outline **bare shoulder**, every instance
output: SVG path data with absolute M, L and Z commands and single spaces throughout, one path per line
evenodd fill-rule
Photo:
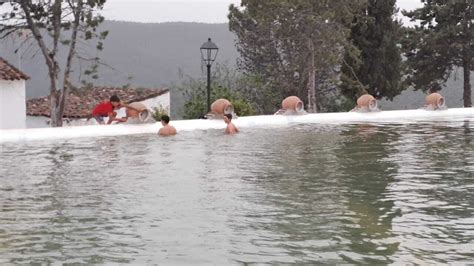
M 168 125 L 166 126 L 161 128 L 158 132 L 159 135 L 162 136 L 168 136 L 175 135 L 177 133 L 175 128 L 172 126 Z

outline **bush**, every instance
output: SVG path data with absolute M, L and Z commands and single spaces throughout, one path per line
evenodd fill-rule
M 337 96 L 329 96 L 326 100 L 325 108 L 322 109 L 323 112 L 347 112 L 354 108 L 355 104 L 355 102 L 351 99 L 345 96 L 339 95 Z
M 152 116 L 155 120 L 156 121 L 161 121 L 161 117 L 164 115 L 169 115 L 169 114 L 168 110 L 160 105 L 161 106 L 155 107 L 153 109 Z
M 238 92 L 234 92 L 229 89 L 224 87 L 219 86 L 211 89 L 211 103 L 218 99 L 223 98 L 229 100 L 232 104 L 234 108 L 234 112 L 239 116 L 244 116 L 255 115 L 255 110 L 249 101 L 248 101 Z M 207 97 L 206 90 L 200 87 L 201 88 L 196 89 L 191 92 L 187 91 L 188 95 L 188 100 L 184 106 L 184 119 L 195 119 L 204 116 L 207 112 Z

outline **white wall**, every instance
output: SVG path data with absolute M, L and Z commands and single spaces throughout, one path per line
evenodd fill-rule
M 145 100 L 140 102 L 146 106 L 149 110 L 153 111 L 153 107 L 158 107 L 160 106 L 168 111 L 168 114 L 170 114 L 170 93 L 168 92 L 157 97 Z M 42 116 L 27 116 L 26 121 L 26 128 L 34 128 L 49 127 L 49 118 Z M 65 120 L 63 124 L 65 126 L 74 126 L 89 125 L 93 125 L 97 124 L 94 118 L 89 119 L 91 120 L 81 119 L 75 119 Z M 121 108 L 118 112 L 117 117 L 125 117 L 125 108 Z M 107 118 L 104 120 L 107 121 Z
M 26 127 L 29 128 L 41 128 L 50 127 L 50 125 L 46 122 L 49 121 L 49 118 L 44 116 L 26 116 Z
M 26 112 L 25 89 L 25 81 L 23 80 L 8 81 L 4 80 L 0 80 L 0 129 L 25 128 L 26 124 Z
M 154 107 L 158 107 L 160 106 L 168 111 L 168 116 L 169 114 L 171 116 L 170 112 L 171 108 L 170 103 L 170 92 L 165 93 L 157 97 L 145 100 L 140 102 L 149 108 L 152 112 Z
M 142 101 L 139 102 L 143 104 L 150 110 L 153 111 L 153 108 L 161 106 L 163 108 L 167 110 L 169 115 L 170 115 L 170 93 L 168 92 L 159 96 Z M 121 108 L 117 113 L 117 117 L 124 117 L 126 116 L 125 112 L 125 108 Z

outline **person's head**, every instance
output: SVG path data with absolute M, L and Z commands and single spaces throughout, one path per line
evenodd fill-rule
M 161 117 L 161 121 L 162 125 L 167 125 L 169 123 L 170 119 L 171 118 L 167 115 L 162 115 Z
M 230 123 L 232 119 L 232 114 L 224 114 L 224 119 L 225 123 Z
M 117 95 L 113 95 L 109 98 L 111 99 L 109 100 L 114 107 L 118 107 L 120 104 L 120 99 Z

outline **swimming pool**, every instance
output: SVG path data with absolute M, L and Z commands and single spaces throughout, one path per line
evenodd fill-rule
M 474 233 L 474 118 L 447 121 L 411 123 L 300 124 L 282 128 L 244 128 L 239 135 L 224 136 L 221 129 L 183 131 L 175 137 L 162 138 L 149 134 L 89 138 L 57 139 L 0 143 L 0 263 L 58 262 L 63 263 L 208 263 L 223 264 L 245 262 L 394 263 L 424 263 L 472 262 Z

